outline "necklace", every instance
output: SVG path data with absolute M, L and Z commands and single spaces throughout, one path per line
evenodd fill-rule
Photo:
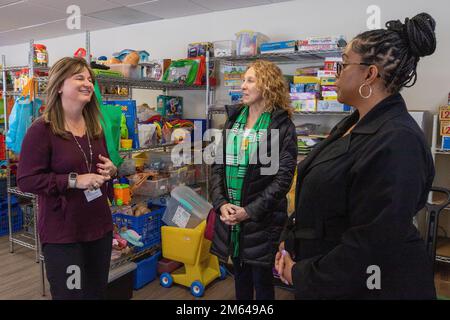
M 90 161 L 88 162 L 87 156 L 80 144 L 71 130 L 71 133 L 75 141 L 83 155 L 85 160 L 86 167 L 88 171 L 88 173 L 91 173 L 92 166 L 93 160 L 93 154 L 92 147 L 89 136 L 89 135 L 86 129 L 86 133 L 88 141 L 90 156 Z

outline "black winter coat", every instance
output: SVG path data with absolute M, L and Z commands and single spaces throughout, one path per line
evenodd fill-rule
M 287 220 L 287 202 L 286 195 L 291 186 L 297 162 L 297 139 L 295 127 L 285 110 L 276 109 L 272 114 L 267 137 L 268 155 L 271 155 L 271 129 L 278 129 L 280 142 L 276 144 L 279 154 L 279 169 L 274 175 L 261 175 L 261 169 L 271 167 L 258 157 L 256 163 L 249 164 L 243 185 L 242 205 L 251 218 L 241 222 L 240 245 L 240 258 L 243 263 L 271 267 L 274 262 L 274 256 L 282 229 Z M 222 222 L 219 217 L 220 213 L 220 207 L 224 204 L 229 202 L 226 185 L 225 174 L 225 144 L 221 143 L 218 150 L 223 150 L 222 154 L 216 155 L 216 163 L 212 165 L 210 193 L 214 208 L 217 213 L 213 242 L 211 248 L 211 252 L 216 255 L 223 261 L 227 261 L 230 254 L 230 227 Z M 223 131 L 222 142 L 226 142 L 225 130 L 231 129 L 239 114 L 241 109 L 235 109 L 229 115 Z M 217 164 L 219 156 L 224 164 Z
M 349 135 L 342 137 L 360 118 L 357 111 L 339 123 L 328 138 L 318 145 L 304 161 L 299 164 L 296 191 L 296 210 L 283 233 L 282 239 L 286 239 L 286 249 L 295 254 L 296 265 L 291 269 L 297 298 L 302 299 L 428 299 L 436 298 L 432 272 L 432 265 L 425 249 L 425 245 L 413 223 L 413 217 L 424 207 L 434 176 L 434 164 L 422 131 L 408 112 L 401 94 L 395 94 L 381 101 L 358 123 Z M 378 266 L 380 273 L 374 271 Z

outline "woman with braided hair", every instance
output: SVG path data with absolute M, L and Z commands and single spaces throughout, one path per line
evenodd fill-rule
M 432 273 L 432 264 L 425 249 L 425 245 L 413 223 L 413 217 L 424 207 L 434 176 L 433 161 L 422 132 L 407 110 L 405 102 L 399 92 L 402 88 L 413 86 L 417 78 L 416 68 L 420 58 L 432 54 L 436 49 L 435 22 L 429 14 L 422 13 L 402 23 L 398 20 L 386 22 L 386 29 L 371 30 L 358 35 L 347 45 L 337 69 L 337 92 L 339 101 L 355 107 L 356 111 L 336 125 L 329 137 L 316 147 L 304 161 L 299 164 L 296 193 L 296 209 L 284 230 L 275 262 L 276 268 L 285 282 L 293 284 L 298 299 L 434 299 L 436 295 Z

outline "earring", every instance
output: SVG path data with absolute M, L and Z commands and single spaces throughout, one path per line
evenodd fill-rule
M 359 93 L 362 98 L 367 99 L 371 97 L 373 91 L 371 86 L 367 84 L 365 84 L 363 83 L 359 88 Z M 366 96 L 365 97 L 362 93 L 362 89 L 364 86 L 368 86 L 369 88 L 369 94 Z

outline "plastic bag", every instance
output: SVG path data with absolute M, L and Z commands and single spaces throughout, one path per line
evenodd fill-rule
M 5 141 L 8 148 L 16 154 L 20 154 L 22 143 L 25 136 L 27 130 L 31 125 L 33 118 L 34 113 L 33 111 L 34 107 L 37 111 L 42 104 L 42 101 L 36 98 L 35 101 L 31 101 L 29 97 L 24 97 L 22 96 L 17 99 L 12 109 L 11 113 L 9 117 L 9 128 L 7 132 Z
M 96 81 L 94 88 L 95 94 L 97 98 L 102 116 L 100 121 L 102 126 L 105 138 L 110 159 L 117 168 L 122 164 L 123 160 L 120 156 L 119 152 L 120 136 L 120 128 L 122 113 L 121 108 L 110 105 L 103 105 L 101 96 L 100 89 Z

